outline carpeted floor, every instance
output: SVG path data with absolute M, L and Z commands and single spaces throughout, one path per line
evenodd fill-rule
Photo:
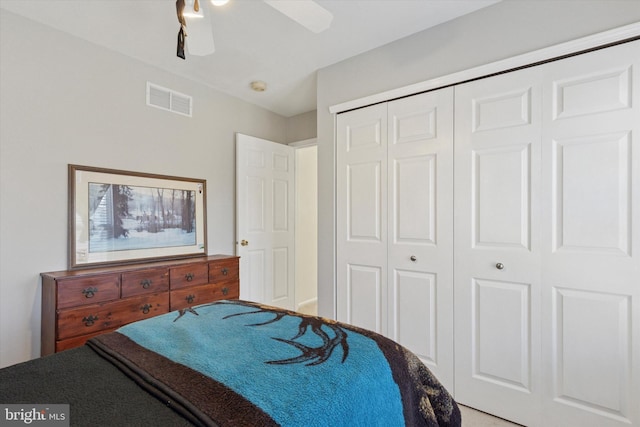
M 462 427 L 514 427 L 519 426 L 519 424 L 515 424 L 497 417 L 475 410 L 475 409 L 460 405 L 459 404 L 462 416 Z

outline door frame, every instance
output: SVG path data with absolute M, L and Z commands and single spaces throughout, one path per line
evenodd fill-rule
M 298 179 L 299 169 L 299 161 L 298 154 L 299 150 L 317 146 L 317 138 L 312 138 L 289 143 L 288 145 L 296 149 L 295 158 L 295 166 L 296 170 L 295 175 L 295 228 L 296 232 L 295 263 L 295 283 L 294 287 L 295 299 L 295 310 L 308 314 L 317 314 L 317 247 L 317 208 L 316 211 L 315 224 L 310 224 L 315 227 L 315 239 L 311 242 L 305 242 L 305 246 L 314 246 L 316 250 L 315 258 L 311 261 L 310 274 L 315 270 L 315 274 L 312 280 L 315 288 L 314 296 L 310 298 L 301 299 L 301 294 L 305 292 L 301 290 L 300 279 L 306 280 L 300 277 L 301 270 L 300 265 L 304 264 L 309 268 L 308 261 L 300 260 L 302 248 L 300 244 L 301 236 L 299 232 L 303 219 L 301 215 L 299 192 L 305 190 L 300 188 L 300 183 Z M 317 204 L 317 186 L 316 184 L 315 192 L 316 206 Z M 317 150 L 316 152 L 316 167 L 317 165 Z M 307 240 L 310 236 L 306 235 Z

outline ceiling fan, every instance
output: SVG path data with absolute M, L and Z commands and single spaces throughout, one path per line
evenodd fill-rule
M 185 60 L 185 45 L 190 55 L 204 56 L 214 53 L 215 49 L 213 38 L 213 32 L 211 20 L 208 15 L 209 11 L 200 4 L 200 0 L 176 0 L 176 10 L 180 26 L 178 37 L 177 56 Z M 312 0 L 262 0 L 267 4 L 314 33 L 319 33 L 329 28 L 334 15 Z M 213 6 L 224 6 L 229 0 L 209 0 Z

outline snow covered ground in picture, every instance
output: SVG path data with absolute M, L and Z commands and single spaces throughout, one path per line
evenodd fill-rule
M 183 246 L 191 246 L 196 244 L 196 200 L 195 191 L 176 189 L 97 183 L 89 182 L 89 253 Z

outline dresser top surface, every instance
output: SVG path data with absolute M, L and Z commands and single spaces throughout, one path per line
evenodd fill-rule
M 184 258 L 171 260 L 153 261 L 131 264 L 112 266 L 114 265 L 93 268 L 70 270 L 65 270 L 41 273 L 41 276 L 55 279 L 65 277 L 73 277 L 86 276 L 98 274 L 122 272 L 128 272 L 152 268 L 163 267 L 173 267 L 190 264 L 199 263 L 206 263 L 216 261 L 239 259 L 239 257 L 234 255 L 226 255 L 218 254 L 216 255 L 203 256 Z

